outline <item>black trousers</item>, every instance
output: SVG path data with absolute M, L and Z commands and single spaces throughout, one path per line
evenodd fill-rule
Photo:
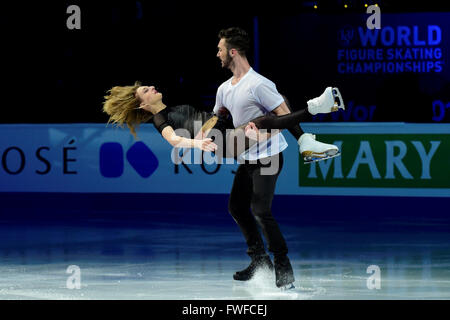
M 267 242 L 268 250 L 276 256 L 287 255 L 288 249 L 285 240 L 279 228 L 278 224 L 272 215 L 271 208 L 277 179 L 282 168 L 283 164 L 283 156 L 281 152 L 279 154 L 271 157 L 259 160 L 255 163 L 246 162 L 239 165 L 234 180 L 228 206 L 230 213 L 240 228 L 245 238 L 248 248 L 247 252 L 251 258 L 265 253 L 264 244 L 258 226 L 259 226 Z

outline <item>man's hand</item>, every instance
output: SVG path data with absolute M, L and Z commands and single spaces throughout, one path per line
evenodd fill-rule
M 198 140 L 194 140 L 194 147 L 197 148 L 198 148 L 204 151 L 208 151 L 212 152 L 216 150 L 217 150 L 218 147 L 214 142 L 213 143 L 211 138 L 204 138 L 206 139 Z

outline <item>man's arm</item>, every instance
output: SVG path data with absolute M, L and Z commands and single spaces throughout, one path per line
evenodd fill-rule
M 257 93 L 256 96 L 258 101 L 263 105 L 269 106 L 273 104 L 274 101 L 280 101 L 279 97 L 280 95 L 276 90 L 275 85 L 260 85 L 255 92 Z M 285 96 L 281 95 L 283 100 L 278 106 L 274 108 L 271 112 L 277 116 L 281 116 L 286 115 L 292 113 L 288 102 Z M 303 133 L 304 133 L 299 124 L 298 124 L 289 129 L 288 127 L 289 132 L 294 136 L 297 141 Z M 277 99 L 273 98 L 278 95 Z
M 276 114 L 278 116 L 285 115 L 291 113 L 291 112 L 286 103 L 287 102 L 282 102 L 279 106 L 272 110 L 272 112 Z
M 249 123 L 245 128 L 245 132 L 247 137 L 253 140 L 257 140 L 261 141 L 269 139 L 272 135 L 277 133 L 280 132 L 276 129 L 272 132 L 265 132 L 264 134 L 260 132 L 253 122 L 249 122 Z M 279 106 L 272 110 L 273 113 L 277 116 L 285 115 L 291 113 L 291 112 L 286 103 L 286 102 L 283 101 Z
M 278 116 L 285 115 L 291 113 L 291 111 L 289 107 L 286 102 L 285 100 L 284 102 L 277 107 L 271 112 L 275 113 Z M 296 140 L 298 140 L 303 133 L 304 133 L 299 124 L 295 126 L 287 129 L 293 135 Z

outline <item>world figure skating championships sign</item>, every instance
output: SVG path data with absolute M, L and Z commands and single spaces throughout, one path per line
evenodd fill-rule
M 422 73 L 439 73 L 443 71 L 445 50 L 442 46 L 442 41 L 447 30 L 434 23 L 411 24 L 410 20 L 404 21 L 395 17 L 383 16 L 385 24 L 379 29 L 369 29 L 364 26 L 346 26 L 338 30 L 337 38 L 339 45 L 337 49 L 337 69 L 340 74 L 375 73 L 401 73 L 405 72 Z

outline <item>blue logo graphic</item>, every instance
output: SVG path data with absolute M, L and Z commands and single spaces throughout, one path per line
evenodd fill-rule
M 122 176 L 124 169 L 124 152 L 121 144 L 114 142 L 109 142 L 102 145 L 100 149 L 100 171 L 103 176 L 109 178 L 116 178 Z M 158 160 L 154 153 L 142 142 L 137 142 L 126 152 L 126 159 L 134 170 L 143 178 L 147 178 L 154 173 L 158 166 Z
M 343 46 L 348 46 L 353 43 L 353 42 L 355 38 L 355 29 L 351 26 L 346 26 L 338 30 L 338 39 L 339 43 Z

